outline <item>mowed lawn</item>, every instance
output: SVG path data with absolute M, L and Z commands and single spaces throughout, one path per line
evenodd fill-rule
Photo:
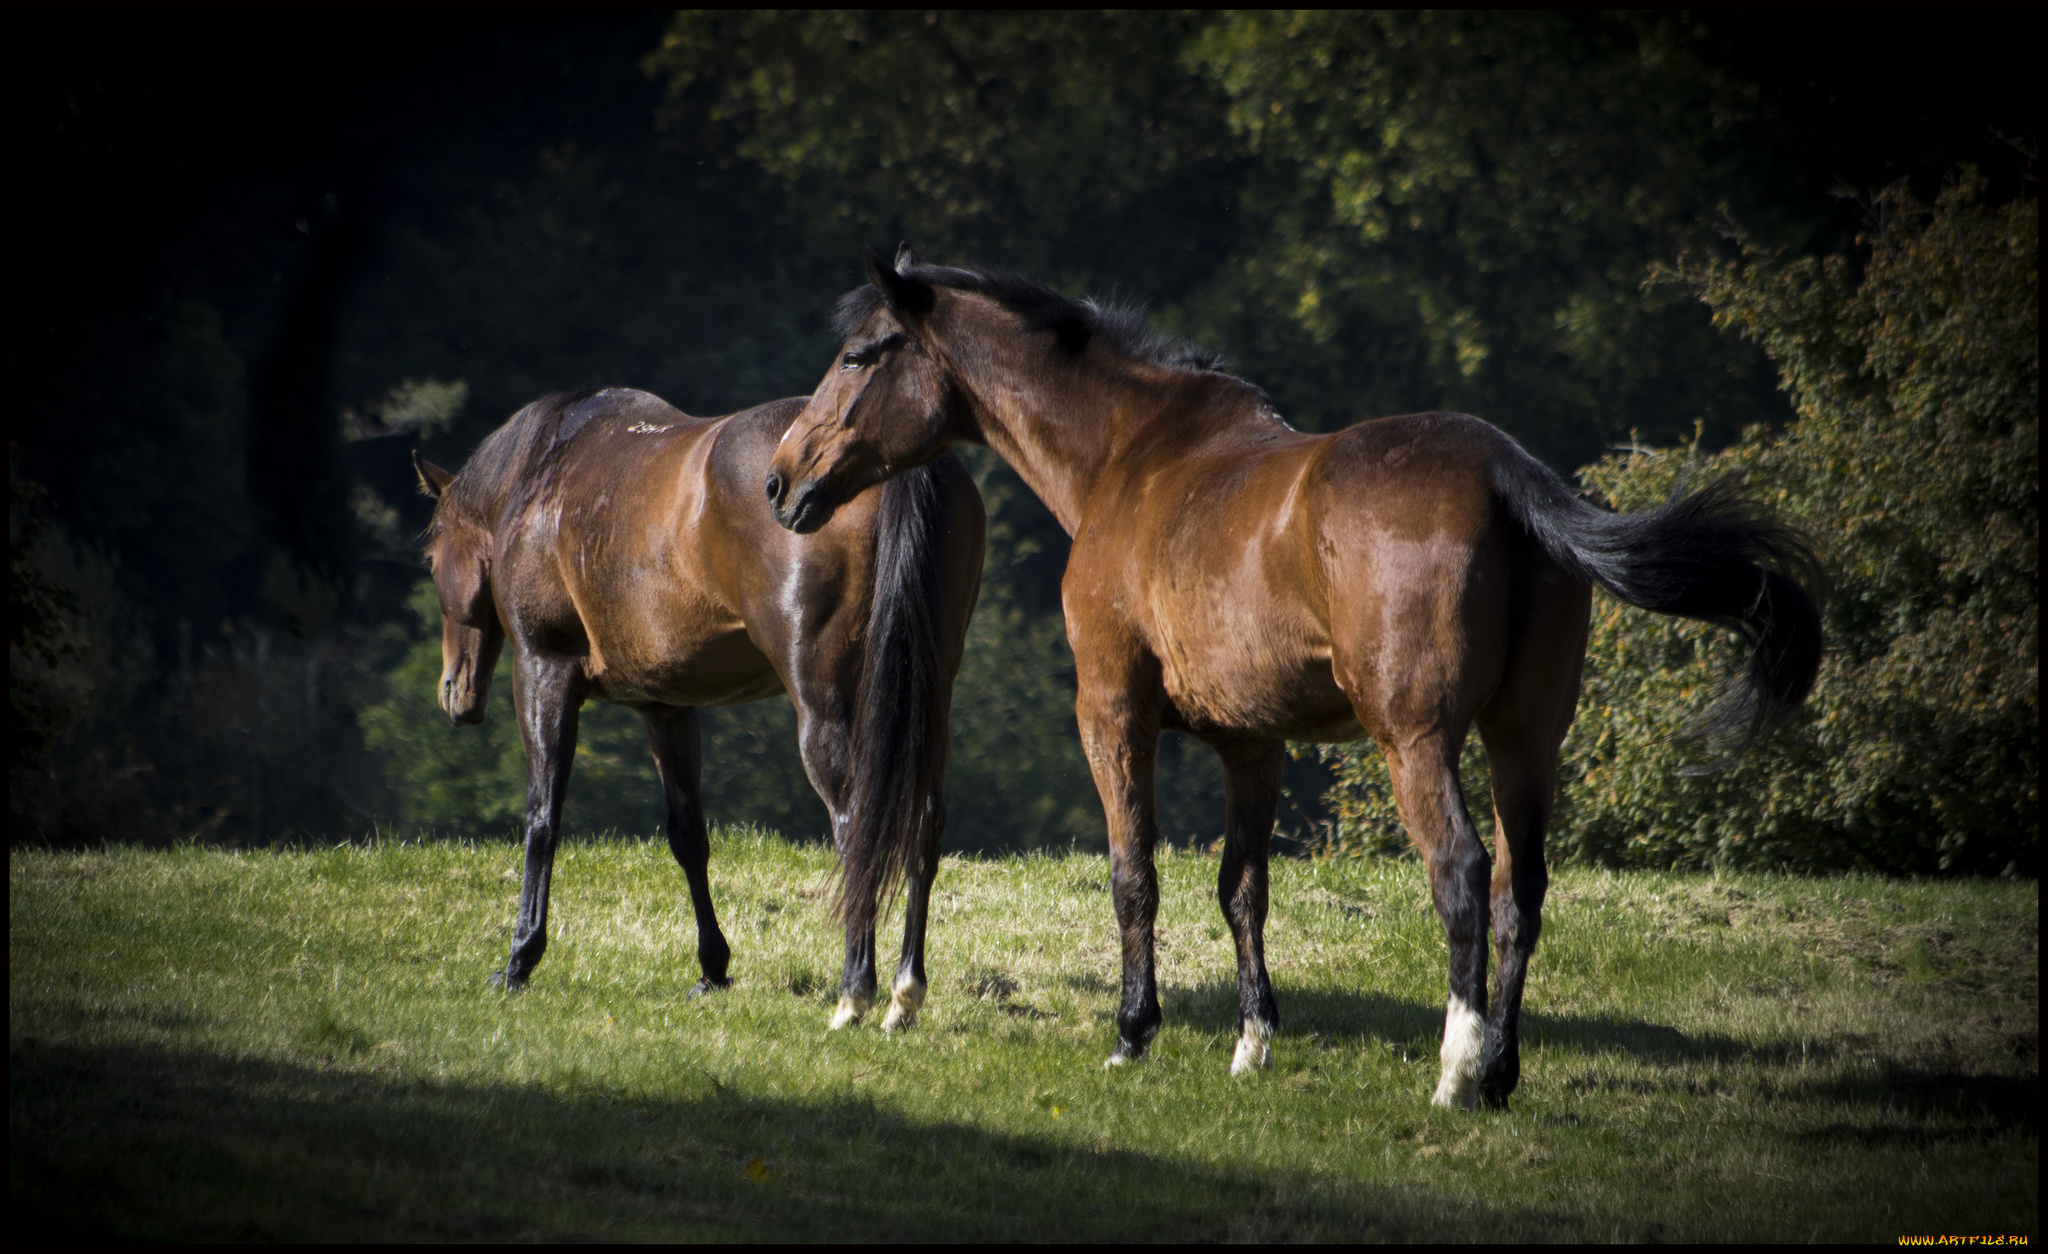
M 1214 857 L 1164 855 L 1160 944 L 1167 1023 L 1147 1064 L 1105 1072 L 1118 974 L 1106 859 L 1089 855 L 945 861 L 935 894 L 929 1005 L 914 1032 L 825 1031 L 840 950 L 825 915 L 827 854 L 756 833 L 718 834 L 712 878 L 734 952 L 735 987 L 701 1002 L 683 879 L 659 841 L 569 842 L 557 867 L 552 948 L 528 992 L 507 996 L 484 986 L 509 936 L 519 855 L 510 844 L 370 844 L 309 852 L 21 852 L 10 855 L 10 1225 L 14 1239 L 1231 1239 L 1894 1240 L 1902 1234 L 2033 1234 L 2038 1214 L 2038 897 L 2036 884 L 1561 872 L 1526 1000 L 1524 1082 L 1507 1114 L 1432 1111 L 1445 950 L 1418 865 L 1275 862 L 1269 947 L 1284 1022 L 1271 1072 L 1233 1081 L 1226 1073 L 1235 1031 L 1233 957 L 1213 899 Z

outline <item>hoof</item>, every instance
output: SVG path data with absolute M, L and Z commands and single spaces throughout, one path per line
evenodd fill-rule
M 1450 1077 L 1443 1077 L 1431 1099 L 1432 1106 L 1445 1109 L 1476 1110 L 1479 1106 L 1479 1097 L 1476 1084 L 1460 1086 Z
M 872 997 L 861 999 L 842 993 L 829 1024 L 829 1029 L 835 1031 L 849 1026 L 858 1025 L 872 1006 Z
M 521 992 L 527 987 L 528 981 L 526 977 L 513 975 L 503 969 L 492 972 L 486 979 L 486 986 L 508 992 Z
M 1256 1019 L 1245 1021 L 1230 1068 L 1230 1075 L 1237 1076 L 1260 1070 L 1270 1069 L 1272 1062 L 1270 1043 L 1273 1033 L 1272 1026 Z
M 1120 1040 L 1115 1050 L 1105 1061 L 1103 1065 L 1105 1070 L 1120 1067 L 1130 1063 L 1142 1061 L 1145 1055 L 1145 1048 L 1126 1041 Z
M 892 1032 L 906 1030 L 915 1024 L 926 995 L 926 986 L 921 982 L 913 980 L 901 980 L 894 987 L 890 1006 L 882 1025 L 883 1032 Z
M 721 991 L 730 987 L 732 983 L 731 979 L 715 980 L 707 976 L 700 979 L 687 993 L 686 997 L 691 1000 L 699 999 L 709 993 Z

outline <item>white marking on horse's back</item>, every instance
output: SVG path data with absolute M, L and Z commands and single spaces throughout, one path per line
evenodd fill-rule
M 1445 1031 L 1440 1052 L 1442 1068 L 1439 1084 L 1432 1098 L 1432 1104 L 1440 1107 L 1470 1109 L 1477 1108 L 1479 1074 L 1484 1044 L 1484 1023 L 1480 1016 L 1455 994 L 1448 999 Z
M 656 434 L 665 433 L 674 429 L 673 424 L 657 426 L 641 420 L 635 422 L 625 429 L 630 433 L 647 434 Z

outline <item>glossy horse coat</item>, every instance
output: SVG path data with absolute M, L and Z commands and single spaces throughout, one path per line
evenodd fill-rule
M 1204 739 L 1223 760 L 1227 812 L 1217 895 L 1237 948 L 1240 1031 L 1233 1072 L 1267 1065 L 1279 1017 L 1264 957 L 1268 853 L 1286 741 L 1373 738 L 1389 763 L 1402 822 L 1423 855 L 1449 944 L 1450 981 L 1437 1104 L 1505 1103 L 1519 1076 L 1518 1013 L 1527 965 L 1540 931 L 1557 757 L 1577 700 L 1594 583 L 1636 606 L 1724 623 L 1750 642 L 1750 670 L 1711 719 L 1709 729 L 1745 745 L 1802 702 L 1820 661 L 1818 611 L 1795 577 L 1811 560 L 1801 539 L 1717 487 L 1638 515 L 1612 515 L 1582 501 L 1502 432 L 1471 416 L 1438 412 L 1379 419 L 1325 436 L 1291 430 L 1255 386 L 1216 371 L 1217 360 L 1148 332 L 1136 317 L 1069 300 L 1015 277 L 920 265 L 905 251 L 893 265 L 869 255 L 870 283 L 841 302 L 842 354 L 780 446 L 766 482 L 780 521 L 800 531 L 824 525 L 863 491 L 963 440 L 988 444 L 1014 467 L 1074 538 L 1062 596 L 1078 676 L 1077 720 L 1108 822 L 1124 978 L 1114 1064 L 1141 1055 L 1161 1023 L 1154 968 L 1154 754 L 1162 728 Z M 1460 749 L 1476 721 L 1492 765 L 1497 840 L 1491 855 L 1480 843 L 1457 778 Z M 1497 948 L 1495 985 L 1487 990 L 1488 929 Z
M 524 984 L 546 951 L 549 883 L 582 702 L 594 698 L 633 707 L 643 718 L 667 803 L 667 838 L 687 877 L 698 930 L 699 991 L 727 984 L 730 950 L 716 920 L 707 874 L 708 844 L 700 797 L 698 709 L 789 695 L 797 711 L 805 771 L 829 810 L 840 859 L 847 956 L 835 1026 L 861 1018 L 875 998 L 874 920 L 879 898 L 899 873 L 908 888 L 904 946 L 887 1027 L 908 1026 L 923 1001 L 926 903 L 937 859 L 951 686 L 978 588 L 985 520 L 977 491 L 958 462 L 943 458 L 898 481 L 903 489 L 867 497 L 811 536 L 796 536 L 774 524 L 760 490 L 772 452 L 805 402 L 785 400 L 720 419 L 691 418 L 647 393 L 615 389 L 551 396 L 528 406 L 484 442 L 458 476 L 419 461 L 422 488 L 438 500 L 427 546 L 444 616 L 442 707 L 456 723 L 481 721 L 493 664 L 507 639 L 513 648 L 514 704 L 529 764 L 525 870 L 512 949 L 498 980 Z

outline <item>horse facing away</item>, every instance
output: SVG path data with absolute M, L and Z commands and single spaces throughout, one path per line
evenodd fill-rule
M 545 953 L 551 869 L 582 703 L 593 698 L 630 706 L 642 716 L 667 804 L 666 837 L 689 882 L 702 976 L 691 995 L 728 985 L 729 946 L 716 921 L 708 878 L 708 841 L 700 799 L 699 707 L 745 703 L 788 692 L 796 709 L 805 772 L 827 806 L 840 862 L 846 957 L 834 1028 L 861 1020 L 875 999 L 875 914 L 897 873 L 907 886 L 904 942 L 885 1029 L 910 1027 L 923 1003 L 926 908 L 944 820 L 942 791 L 951 691 L 979 584 L 986 516 L 970 476 L 950 457 L 926 465 L 807 537 L 776 528 L 758 490 L 770 457 L 804 400 L 784 400 L 718 419 L 691 418 L 646 392 L 614 389 L 551 395 L 526 407 L 484 441 L 456 476 L 415 457 L 423 490 L 437 500 L 426 544 L 443 615 L 442 708 L 456 724 L 482 722 L 492 670 L 507 639 L 513 647 L 514 704 L 528 761 L 524 872 L 512 951 L 493 982 L 522 987 Z
M 1162 728 L 1204 739 L 1223 760 L 1227 814 L 1217 893 L 1237 951 L 1240 1033 L 1231 1072 L 1268 1065 L 1278 1013 L 1264 957 L 1268 852 L 1287 740 L 1345 741 L 1369 734 L 1389 762 L 1401 821 L 1423 855 L 1449 947 L 1449 989 L 1437 1105 L 1505 1104 L 1519 1077 L 1518 1013 L 1528 964 L 1540 931 L 1558 753 L 1577 703 L 1594 584 L 1637 607 L 1725 624 L 1749 644 L 1748 672 L 1715 709 L 1706 729 L 1747 747 L 1805 700 L 1822 654 L 1819 611 L 1799 581 L 1815 570 L 1804 540 L 1718 486 L 1636 515 L 1615 515 L 1588 504 L 1502 432 L 1469 415 L 1428 413 L 1378 419 L 1323 436 L 1291 430 L 1256 387 L 1217 371 L 1218 360 L 1152 334 L 1134 314 L 1105 310 L 1010 276 L 922 265 L 904 248 L 893 264 L 868 254 L 869 283 L 841 300 L 842 353 L 776 451 L 765 485 L 779 522 L 800 532 L 823 526 L 863 490 L 964 440 L 989 445 L 1020 474 L 1074 538 L 1061 592 L 1077 669 L 1079 730 L 1106 811 L 1124 972 L 1114 1065 L 1141 1055 L 1161 1023 L 1154 971 L 1154 756 Z M 1492 857 L 1480 843 L 1459 785 L 1457 759 L 1476 719 L 1491 764 L 1497 837 Z M 1486 990 L 1488 916 L 1498 952 L 1493 996 Z

